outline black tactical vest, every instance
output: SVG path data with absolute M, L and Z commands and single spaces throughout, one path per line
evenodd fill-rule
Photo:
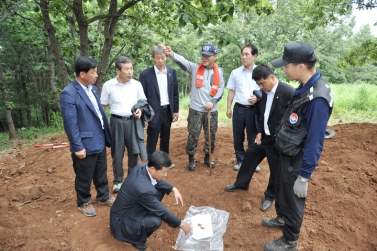
M 292 101 L 288 103 L 288 106 L 276 130 L 276 141 L 275 145 L 278 151 L 285 155 L 290 156 L 296 156 L 304 147 L 306 139 L 307 131 L 307 124 L 306 120 L 302 118 L 301 112 L 302 108 L 311 101 L 316 98 L 322 97 L 326 99 L 329 105 L 330 109 L 330 115 L 331 115 L 333 107 L 334 102 L 332 93 L 330 88 L 327 82 L 322 75 L 317 82 L 309 89 L 300 95 L 292 102 Z

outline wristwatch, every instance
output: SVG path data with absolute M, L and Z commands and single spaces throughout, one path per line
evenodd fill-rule
M 307 182 L 310 180 L 305 178 L 304 178 L 299 175 L 298 178 L 298 179 L 303 182 Z

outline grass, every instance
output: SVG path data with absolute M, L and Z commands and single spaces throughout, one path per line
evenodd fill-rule
M 365 83 L 357 83 L 355 84 L 330 84 L 334 97 L 334 108 L 328 124 L 331 125 L 342 123 L 377 123 L 377 85 Z M 228 119 L 226 115 L 227 101 L 228 90 L 226 88 L 223 96 L 218 104 L 219 118 L 219 124 L 222 126 L 231 126 L 231 119 Z M 188 110 L 188 107 L 190 100 L 189 96 L 181 98 L 180 103 L 180 113 L 184 110 Z M 297 82 L 290 83 L 290 85 L 296 88 L 298 86 Z
M 52 136 L 59 136 L 64 133 L 63 122 L 62 117 L 60 113 L 53 113 L 49 116 L 51 116 L 51 122 L 52 126 L 49 127 L 45 126 L 39 127 L 21 128 L 17 129 L 17 138 L 13 140 L 9 140 L 9 132 L 4 133 L 0 133 L 0 150 L 8 149 L 12 147 L 15 142 L 20 142 L 22 139 L 22 145 L 36 144 L 34 143 L 39 142 L 49 139 Z
M 342 123 L 377 123 L 377 85 L 365 83 L 357 83 L 353 84 L 329 84 L 334 94 L 334 109 L 329 121 L 329 125 L 332 125 Z M 60 113 L 51 114 L 52 122 L 52 127 L 43 127 L 21 128 L 17 130 L 18 140 L 22 139 L 24 144 L 32 144 L 36 142 L 40 142 L 54 135 L 58 136 L 64 133 L 62 118 Z M 231 127 L 231 119 L 228 119 L 226 115 L 227 99 L 228 91 L 225 89 L 223 96 L 218 105 L 218 110 L 219 126 Z M 180 116 L 179 121 L 173 124 L 173 127 L 185 126 L 185 122 L 187 117 L 190 100 L 189 96 L 180 98 Z M 9 136 L 7 132 L 5 133 L 0 133 L 0 150 L 7 149 L 11 147 L 14 141 L 8 141 Z M 298 83 L 290 83 L 293 87 L 297 87 Z

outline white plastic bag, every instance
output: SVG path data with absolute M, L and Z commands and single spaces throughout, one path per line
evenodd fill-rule
M 229 214 L 228 212 L 210 207 L 198 207 L 190 206 L 185 216 L 184 221 L 190 225 L 190 231 L 186 236 L 183 230 L 180 230 L 175 245 L 174 250 L 187 251 L 223 251 L 224 247 L 222 237 L 226 230 Z M 208 227 L 208 216 L 210 216 L 210 222 L 212 223 L 212 233 L 210 230 Z M 206 238 L 201 238 L 201 237 L 211 236 Z M 193 223 L 196 224 L 194 227 Z M 203 230 L 203 232 L 199 231 Z M 195 230 L 195 236 L 194 233 Z

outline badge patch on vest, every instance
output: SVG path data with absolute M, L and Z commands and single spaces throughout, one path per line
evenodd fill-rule
M 298 119 L 298 115 L 296 113 L 292 113 L 290 116 L 290 123 L 293 124 L 297 123 Z

